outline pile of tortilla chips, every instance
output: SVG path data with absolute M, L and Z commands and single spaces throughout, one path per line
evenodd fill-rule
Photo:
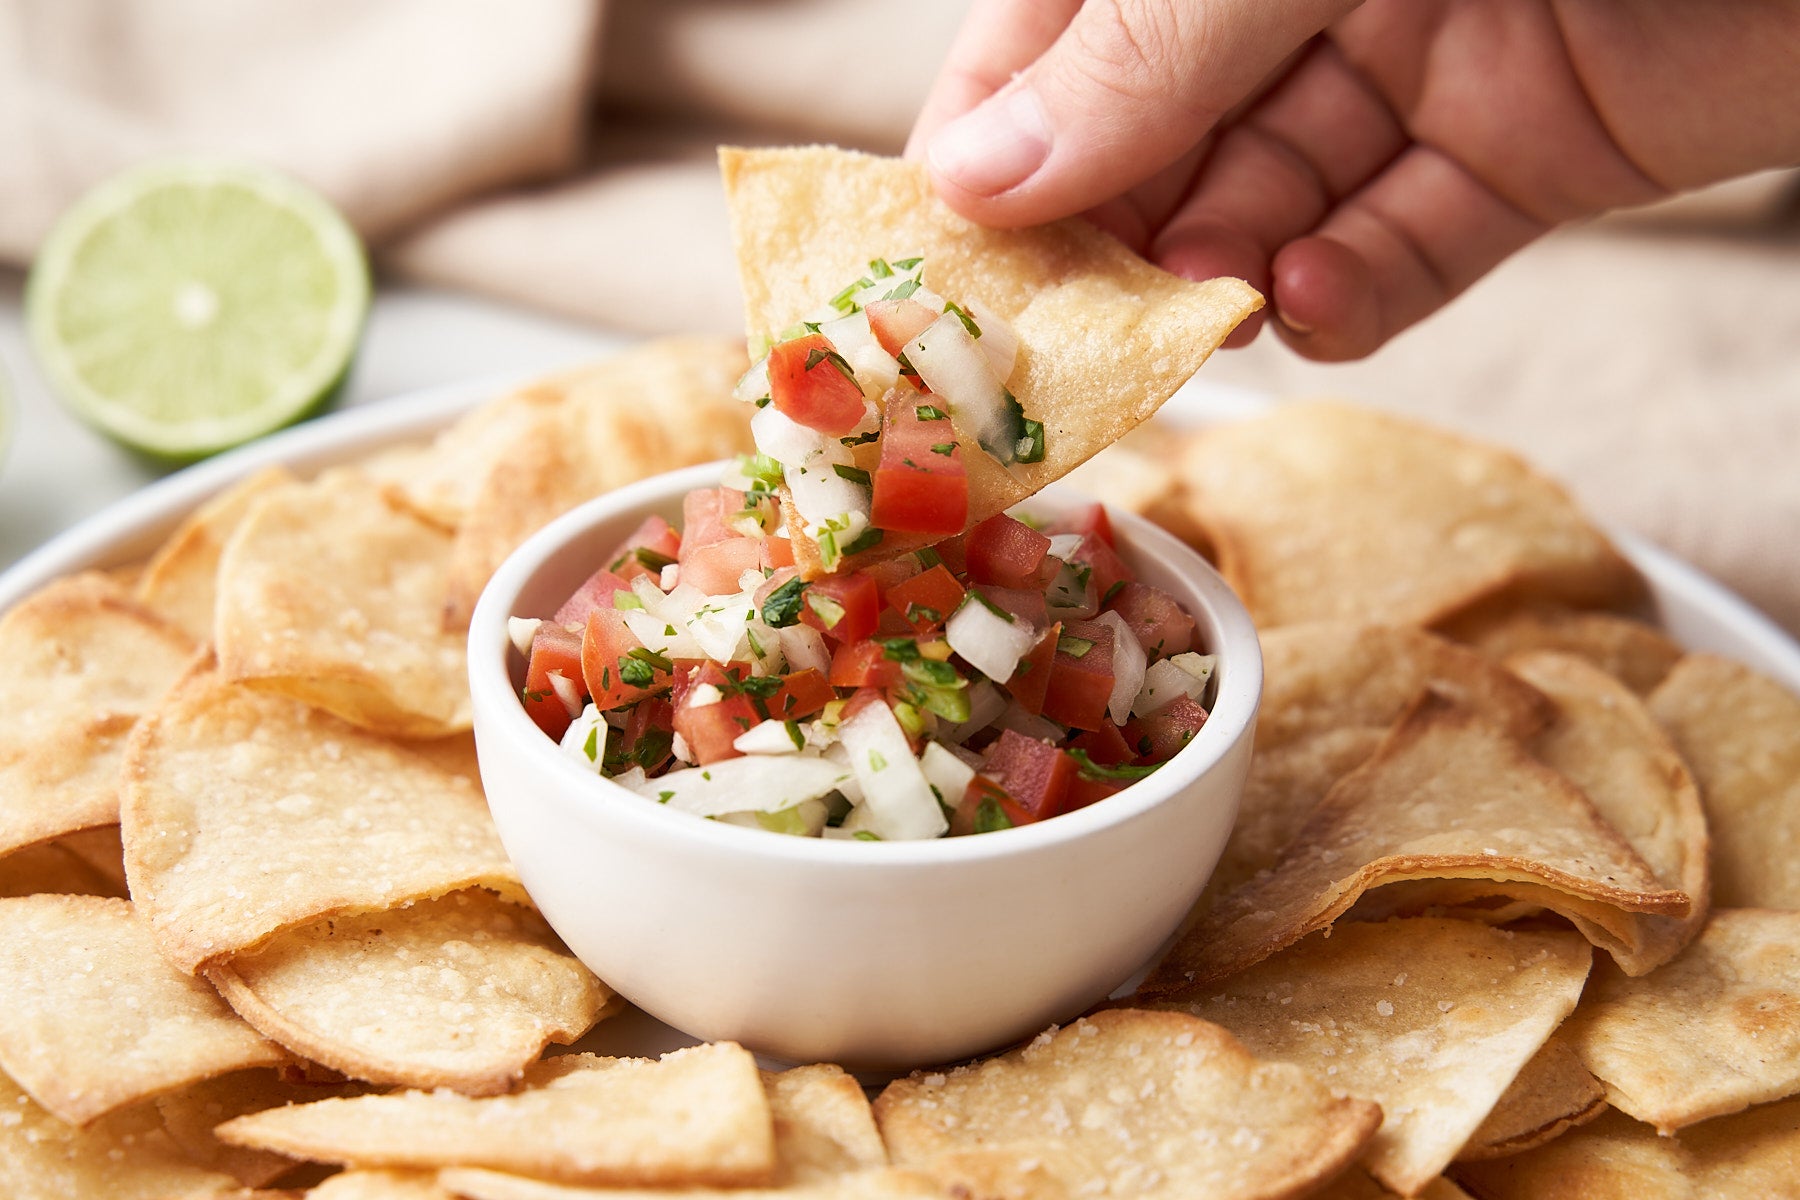
M 196 510 L 148 562 L 59 580 L 0 617 L 0 1189 L 12 1196 L 574 1199 L 660 1196 L 933 1197 L 1534 1197 L 1800 1194 L 1800 700 L 1747 666 L 1684 651 L 1656 628 L 1634 570 L 1557 487 L 1505 452 L 1341 404 L 1284 405 L 1263 418 L 1120 444 L 1074 474 L 1111 502 L 1149 514 L 1213 555 L 1263 625 L 1267 680 L 1254 765 L 1233 839 L 1190 921 L 1135 994 L 990 1058 L 893 1081 L 876 1099 L 830 1063 L 767 1071 L 729 1042 L 644 1060 L 558 1052 L 622 1006 L 537 916 L 493 833 L 475 766 L 460 645 L 472 598 L 509 548 L 575 502 L 643 475 L 748 449 L 745 408 L 728 398 L 744 356 L 730 343 L 677 338 L 493 400 L 424 445 L 399 447 L 304 480 L 278 470 L 246 479 Z M 762 200 L 796 189 L 866 206 L 911 169 L 813 150 L 752 156 L 738 166 Z M 1104 296 L 1100 325 L 1133 325 L 1104 264 L 1050 280 L 1071 243 L 1067 231 L 1010 251 L 1041 258 L 1019 302 L 1070 313 L 1053 335 L 1081 337 L 1081 296 Z M 967 233 L 912 197 L 888 224 L 829 219 L 846 265 Z M 1164 399 L 1184 369 L 1113 364 L 1108 393 Z M 1132 424 L 1085 435 L 1075 414 L 1058 475 Z M 1195 333 L 1201 359 L 1241 315 L 1234 308 Z

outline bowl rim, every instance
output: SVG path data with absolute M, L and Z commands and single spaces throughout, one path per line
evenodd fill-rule
M 1261 695 L 1263 670 L 1259 639 L 1247 610 L 1218 573 L 1196 551 L 1138 514 L 1107 505 L 1115 530 L 1193 576 L 1220 635 L 1214 652 L 1221 661 L 1214 704 L 1201 731 L 1157 772 L 1092 805 L 1048 820 L 974 836 L 876 842 L 784 836 L 716 821 L 675 819 L 644 797 L 583 768 L 562 753 L 517 703 L 507 665 L 511 644 L 506 624 L 524 588 L 567 544 L 596 523 L 660 503 L 698 487 L 716 486 L 728 463 L 720 461 L 659 474 L 590 500 L 553 521 L 519 546 L 495 572 L 481 594 L 470 622 L 467 656 L 477 729 L 540 748 L 559 787 L 533 790 L 528 802 L 551 806 L 585 826 L 598 813 L 649 837 L 690 840 L 717 852 L 755 853 L 776 862 L 892 869 L 971 862 L 1052 849 L 1131 822 L 1174 798 L 1182 788 L 1221 764 L 1241 739 L 1252 736 Z M 633 801 L 627 804 L 596 806 L 579 803 L 580 796 L 597 784 Z M 1095 502 L 1083 492 L 1046 488 L 1053 500 Z

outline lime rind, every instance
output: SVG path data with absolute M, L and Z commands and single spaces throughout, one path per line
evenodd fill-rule
M 251 440 L 308 415 L 328 403 L 348 372 L 368 311 L 371 287 L 367 261 L 357 235 L 330 204 L 306 187 L 268 168 L 224 160 L 180 159 L 152 163 L 115 176 L 83 196 L 59 222 L 37 256 L 26 290 L 27 325 L 45 373 L 73 411 L 110 436 L 159 458 L 192 459 Z

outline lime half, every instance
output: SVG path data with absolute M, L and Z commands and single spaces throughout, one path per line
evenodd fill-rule
M 285 176 L 254 165 L 206 160 L 156 162 L 115 176 L 85 195 L 62 217 L 37 255 L 27 286 L 27 321 L 43 369 L 65 401 L 83 418 L 126 445 L 165 458 L 192 459 L 242 443 L 292 422 L 326 402 L 349 369 L 367 312 L 370 287 L 366 258 L 355 233 L 325 199 Z

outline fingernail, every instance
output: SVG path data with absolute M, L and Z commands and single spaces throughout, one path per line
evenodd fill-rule
M 1305 336 L 1313 333 L 1313 327 L 1300 322 L 1288 315 L 1285 311 L 1277 310 L 1275 315 L 1286 328 L 1297 335 Z
M 990 197 L 1020 185 L 1044 164 L 1051 148 L 1051 131 L 1040 101 L 1029 87 L 1021 86 L 995 96 L 940 129 L 931 139 L 926 153 L 931 167 L 940 177 L 970 192 Z

